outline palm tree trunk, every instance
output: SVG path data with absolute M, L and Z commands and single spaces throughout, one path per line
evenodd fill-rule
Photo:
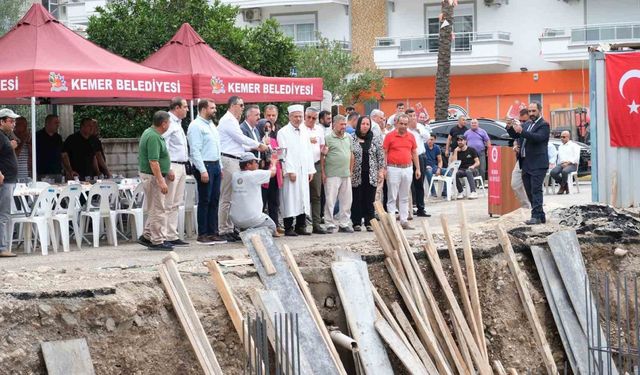
M 450 78 L 451 56 L 451 48 L 453 24 L 453 4 L 450 4 L 448 0 L 443 0 L 442 5 L 441 12 L 443 16 L 440 24 L 447 22 L 449 25 L 440 28 L 439 33 L 438 55 L 437 66 L 435 104 L 435 114 L 436 120 L 446 120 L 448 116 L 448 112 L 450 96 Z

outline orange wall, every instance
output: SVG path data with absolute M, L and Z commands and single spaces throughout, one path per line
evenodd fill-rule
M 530 93 L 543 94 L 543 112 L 548 118 L 550 110 L 588 104 L 582 102 L 584 97 L 587 102 L 589 94 L 588 79 L 588 71 L 574 70 L 538 71 L 538 81 L 533 80 L 533 72 L 471 75 L 460 75 L 451 77 L 451 96 L 450 103 L 458 105 L 468 110 L 470 115 L 475 117 L 504 118 L 510 106 L 517 100 L 528 103 Z M 380 102 L 381 109 L 388 115 L 395 112 L 395 104 L 401 101 L 412 107 L 419 102 L 426 107 L 431 117 L 434 117 L 435 76 L 425 77 L 391 78 L 386 78 L 384 92 L 385 100 Z M 573 93 L 573 102 L 569 99 Z

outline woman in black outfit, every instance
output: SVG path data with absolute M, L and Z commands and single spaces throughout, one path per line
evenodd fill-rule
M 373 204 L 375 199 L 376 187 L 384 178 L 384 170 L 386 166 L 382 145 L 382 136 L 375 136 L 371 130 L 371 119 L 367 116 L 359 117 L 355 132 L 352 138 L 352 146 L 354 157 L 354 166 L 351 178 L 352 182 L 352 192 L 353 200 L 351 212 L 351 218 L 354 231 L 360 231 L 363 219 L 367 231 L 373 231 L 369 221 L 374 218 L 374 208 Z

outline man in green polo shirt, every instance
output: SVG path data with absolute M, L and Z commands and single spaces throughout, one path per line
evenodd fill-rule
M 174 176 L 170 169 L 170 160 L 167 147 L 162 134 L 168 130 L 170 122 L 169 112 L 157 111 L 153 116 L 153 125 L 145 130 L 140 138 L 138 159 L 139 163 L 140 176 L 143 184 L 145 211 L 148 215 L 143 234 L 137 241 L 152 250 L 170 251 L 174 246 L 167 242 L 165 213 L 166 215 L 165 198 L 168 188 L 165 178 L 172 181 Z
M 333 128 L 331 132 L 325 136 L 325 148 L 321 158 L 322 179 L 324 184 L 326 203 L 324 209 L 324 216 L 328 231 L 333 231 L 337 226 L 340 232 L 353 233 L 350 216 L 352 201 L 351 174 L 354 162 L 352 150 L 351 136 L 346 133 L 347 122 L 345 117 L 341 115 L 336 115 L 333 120 Z M 339 209 L 338 214 L 334 216 L 334 209 L 337 201 L 339 204 Z

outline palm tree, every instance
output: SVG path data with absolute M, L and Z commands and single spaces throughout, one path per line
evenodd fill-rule
M 448 116 L 448 112 L 450 95 L 450 78 L 451 56 L 451 48 L 453 24 L 453 14 L 454 2 L 450 0 L 443 0 L 441 10 L 442 15 L 441 26 L 439 30 L 438 55 L 438 60 L 436 80 L 435 107 L 435 116 L 436 120 L 446 120 Z

